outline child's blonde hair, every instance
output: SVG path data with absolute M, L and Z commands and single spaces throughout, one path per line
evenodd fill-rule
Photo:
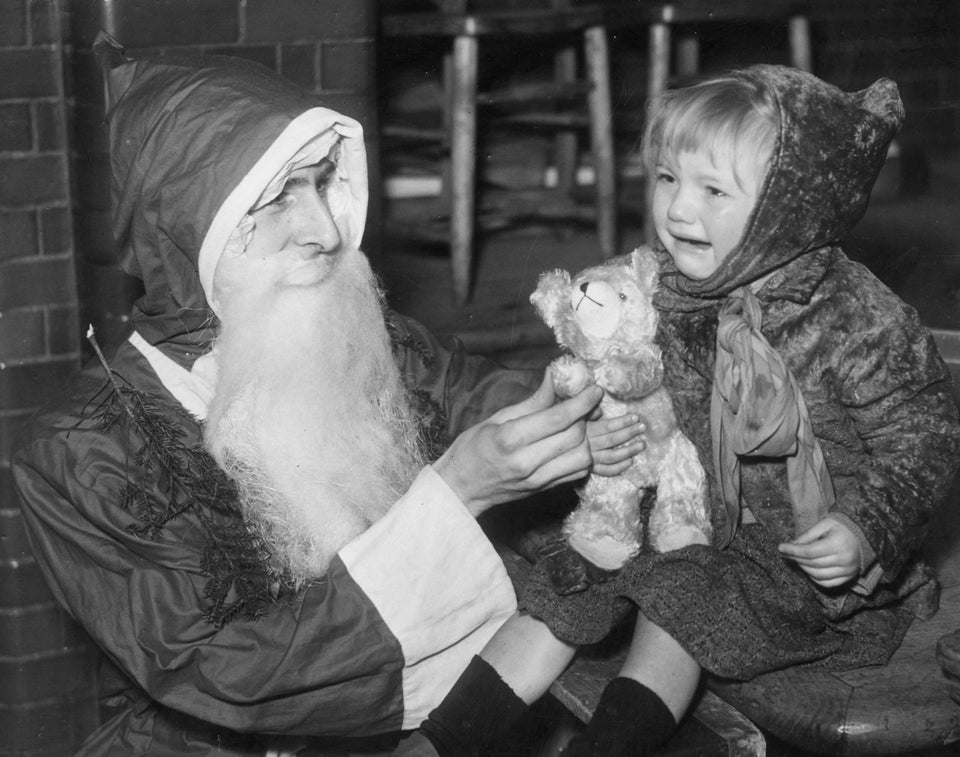
M 743 159 L 758 160 L 759 174 L 763 175 L 777 141 L 780 124 L 779 107 L 764 86 L 734 73 L 687 87 L 663 92 L 649 104 L 642 153 L 644 166 L 649 176 L 653 176 L 657 165 L 664 155 L 673 156 L 686 151 L 706 151 L 714 161 L 721 155 L 729 155 L 739 184 L 736 168 Z

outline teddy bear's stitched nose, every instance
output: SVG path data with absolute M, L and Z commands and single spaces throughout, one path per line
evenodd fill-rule
M 586 294 L 587 290 L 589 286 L 589 282 L 585 282 L 580 285 L 580 291 Z

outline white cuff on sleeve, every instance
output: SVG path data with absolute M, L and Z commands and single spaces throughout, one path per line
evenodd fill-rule
M 404 675 L 405 727 L 416 727 L 448 691 L 474 654 L 478 653 L 500 625 L 517 609 L 512 585 L 500 557 L 456 495 L 431 467 L 423 469 L 408 491 L 385 516 L 340 551 L 340 556 L 353 578 L 367 594 L 402 647 L 405 663 Z

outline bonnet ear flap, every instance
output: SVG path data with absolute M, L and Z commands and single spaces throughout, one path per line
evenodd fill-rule
M 895 134 L 900 129 L 905 117 L 905 112 L 896 83 L 888 78 L 881 78 L 866 89 L 856 93 L 861 107 L 881 119 L 890 130 L 890 134 Z
M 114 106 L 127 90 L 132 82 L 135 72 L 132 67 L 124 68 L 124 64 L 131 62 L 124 56 L 124 48 L 108 32 L 100 30 L 95 39 L 92 50 L 100 72 L 103 86 L 105 109 L 108 118 Z
M 634 251 L 631 256 L 634 275 L 640 289 L 648 294 L 652 294 L 659 288 L 659 265 L 656 256 L 649 247 L 644 246 Z
M 569 272 L 559 269 L 542 273 L 539 278 L 537 287 L 531 295 L 530 300 L 541 317 L 548 326 L 552 328 L 557 324 L 561 308 L 569 304 L 569 295 L 570 277 Z

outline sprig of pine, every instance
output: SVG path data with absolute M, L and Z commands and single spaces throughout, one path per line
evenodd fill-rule
M 157 397 L 139 390 L 113 371 L 102 353 L 91 326 L 87 336 L 106 373 L 111 391 L 101 404 L 93 419 L 94 427 L 107 431 L 127 419 L 144 443 L 131 456 L 136 475 L 121 491 L 120 504 L 137 518 L 138 523 L 129 528 L 134 535 L 155 541 L 160 541 L 167 526 L 176 519 L 192 513 L 200 525 L 206 540 L 200 568 L 208 578 L 204 594 L 210 605 L 204 610 L 204 617 L 218 628 L 238 617 L 253 619 L 261 617 L 277 600 L 294 595 L 295 587 L 289 576 L 273 568 L 269 549 L 242 516 L 236 486 L 202 447 L 186 444 L 184 419 L 194 422 L 183 409 L 162 405 Z

